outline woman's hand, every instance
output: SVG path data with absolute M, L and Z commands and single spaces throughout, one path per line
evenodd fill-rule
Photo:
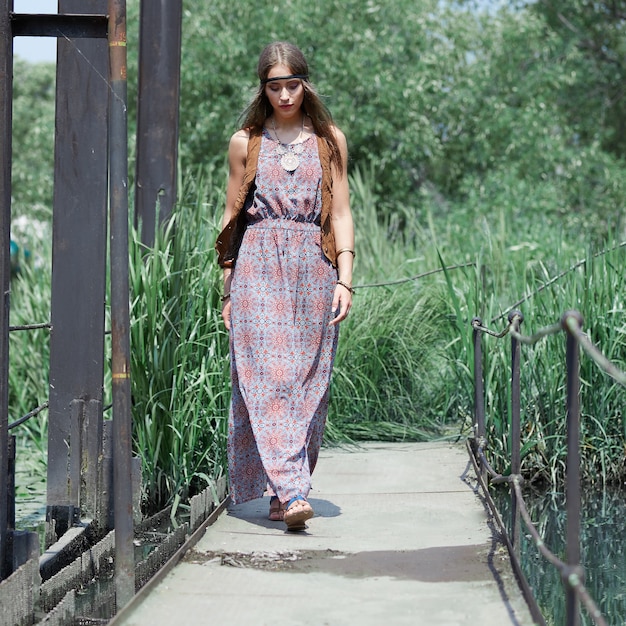
M 330 321 L 329 326 L 332 326 L 338 324 L 346 318 L 352 306 L 352 291 L 347 287 L 341 284 L 337 284 L 335 288 L 332 306 L 331 310 L 334 318 Z
M 231 323 L 230 317 L 231 309 L 231 301 L 230 296 L 223 301 L 222 308 L 222 317 L 227 331 L 230 331 Z

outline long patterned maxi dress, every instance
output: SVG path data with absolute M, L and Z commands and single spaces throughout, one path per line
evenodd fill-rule
M 299 147 L 299 166 L 291 173 L 281 166 L 281 156 L 288 148 L 276 142 L 264 129 L 257 169 L 254 198 L 246 209 L 248 223 L 231 281 L 231 320 L 230 345 L 232 392 L 228 441 L 230 493 L 233 502 L 238 503 L 261 497 L 265 491 L 284 502 L 298 495 L 307 496 L 311 487 L 311 477 L 321 445 L 328 407 L 330 377 L 336 350 L 337 328 L 330 326 L 332 300 L 338 274 L 322 253 L 320 227 L 321 205 L 321 171 L 316 136 L 309 136 Z

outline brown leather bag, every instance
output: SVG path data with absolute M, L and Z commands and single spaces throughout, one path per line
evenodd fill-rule
M 238 215 L 232 219 L 221 232 L 216 241 L 215 248 L 218 254 L 218 263 L 220 267 L 225 268 L 234 266 L 243 238 L 246 227 L 246 215 L 245 211 L 240 211 Z
M 215 244 L 215 248 L 218 254 L 218 264 L 223 268 L 233 267 L 235 263 L 247 225 L 246 212 L 244 208 L 247 204 L 247 200 L 254 194 L 255 188 L 254 182 L 256 174 L 257 163 L 261 145 L 261 131 L 252 131 L 248 141 L 246 163 L 243 180 L 233 210 L 233 215 L 228 223 L 219 234 Z

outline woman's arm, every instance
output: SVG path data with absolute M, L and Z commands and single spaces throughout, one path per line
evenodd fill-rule
M 226 195 L 225 209 L 222 221 L 222 228 L 228 224 L 232 216 L 235 203 L 242 183 L 246 165 L 247 149 L 249 134 L 246 130 L 238 130 L 231 138 L 229 145 L 228 155 L 229 165 L 229 174 Z M 231 305 L 230 300 L 231 268 L 224 268 L 223 279 L 224 277 L 222 316 L 227 330 L 230 330 L 230 309 Z
M 354 251 L 354 230 L 349 197 L 349 189 L 347 172 L 348 154 L 346 138 L 339 129 L 335 127 L 335 133 L 341 156 L 343 167 L 341 172 L 333 165 L 333 198 L 331 210 L 331 217 L 336 249 L 340 253 L 337 257 L 338 279 L 343 285 L 338 283 L 335 289 L 332 308 L 333 312 L 339 311 L 330 323 L 332 325 L 336 324 L 345 319 L 352 305 L 352 292 L 345 285 L 352 287 L 353 255 L 350 251 Z

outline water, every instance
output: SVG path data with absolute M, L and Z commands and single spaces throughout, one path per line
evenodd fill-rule
M 626 491 L 614 490 L 605 491 L 592 489 L 583 495 L 581 523 L 581 561 L 585 570 L 585 586 L 609 624 L 619 626 L 626 624 L 626 523 Z M 560 625 L 565 623 L 565 598 L 564 589 L 558 571 L 542 557 L 532 542 L 522 521 L 520 549 L 524 573 L 538 600 L 539 605 L 548 624 Z M 564 494 L 550 491 L 523 494 L 533 522 L 548 547 L 561 561 L 565 559 L 566 510 Z M 510 499 L 507 488 L 499 488 L 492 493 L 506 523 L 510 518 Z M 582 609 L 581 626 L 590 626 L 594 623 Z
M 18 450 L 16 469 L 16 529 L 38 532 L 41 552 L 45 543 L 46 483 L 45 453 L 26 444 Z M 76 606 L 75 615 L 82 617 L 76 621 L 93 619 L 98 620 L 110 620 L 115 614 L 115 584 L 113 566 L 107 571 L 102 571 L 100 576 L 81 588 L 77 589 L 75 600 Z M 136 534 L 134 543 L 136 564 L 145 559 L 173 531 L 171 521 L 167 517 L 160 527 Z
M 18 439 L 16 461 L 16 495 L 15 508 L 16 529 L 37 532 L 39 537 L 41 550 L 45 542 L 46 489 L 46 462 L 45 451 L 26 444 Z

